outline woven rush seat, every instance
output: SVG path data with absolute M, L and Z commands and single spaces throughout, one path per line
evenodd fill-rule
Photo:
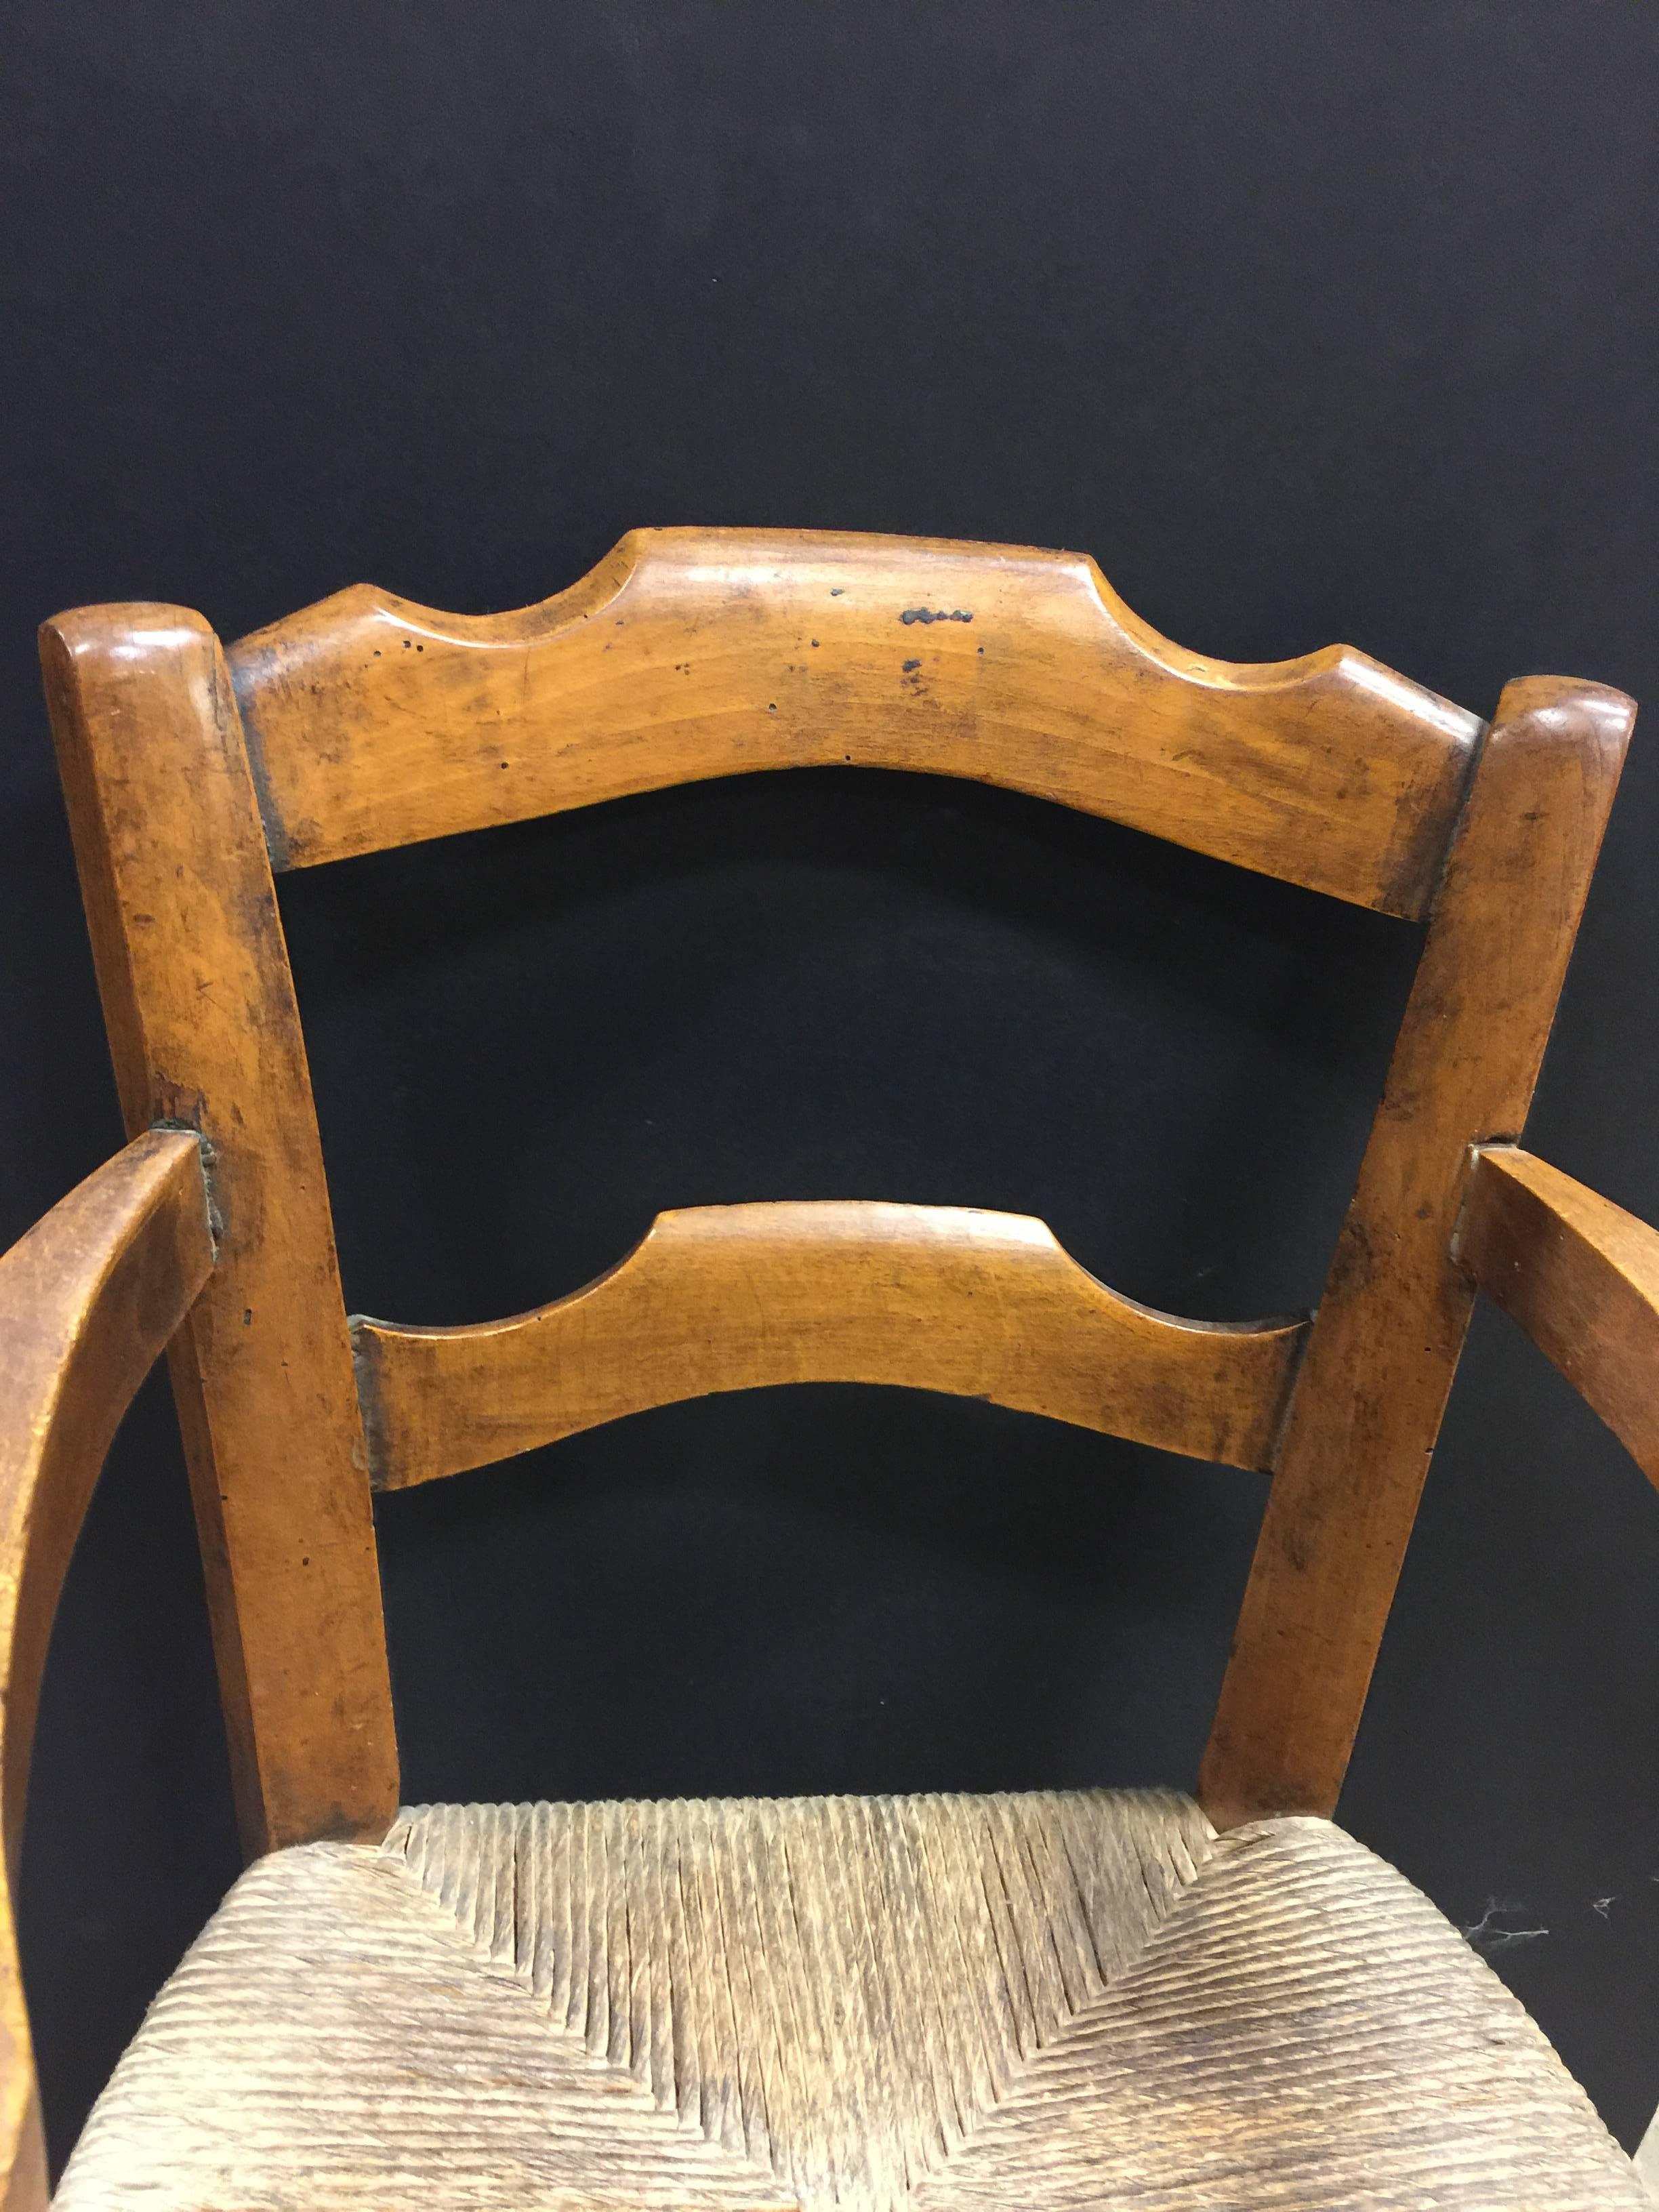
M 318 1843 L 272 1853 L 245 1874 L 157 2001 L 99 2103 L 60 2185 L 60 2212 L 142 2205 L 154 2212 L 366 2211 L 408 2203 L 496 2207 L 967 2212 L 969 2207 L 1644 2207 L 1633 2172 L 1537 2028 L 1458 1934 L 1405 1879 L 1325 1820 L 1267 1819 L 1216 1837 L 1194 1802 L 1176 1793 L 1091 1793 L 426 1808 L 402 1814 L 380 1847 Z

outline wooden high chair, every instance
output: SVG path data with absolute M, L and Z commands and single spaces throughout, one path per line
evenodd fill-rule
M 1426 1899 L 1330 1821 L 1477 1285 L 1508 1309 L 1659 1479 L 1659 1237 L 1517 1147 L 1634 714 L 1618 692 L 1555 677 L 1512 682 L 1490 726 L 1344 647 L 1275 665 L 1229 665 L 1181 652 L 1132 617 L 1085 557 L 1019 549 L 810 532 L 641 532 L 569 591 L 520 613 L 459 618 L 357 586 L 224 650 L 200 615 L 147 604 L 70 612 L 43 631 L 45 671 L 130 1143 L 0 1261 L 3 1820 L 14 1881 L 39 1675 L 64 1568 L 112 1430 L 150 1359 L 168 1344 L 199 1524 L 248 1869 L 161 1995 L 94 2111 L 58 2193 L 64 2212 L 387 2212 L 404 2204 L 633 2212 L 1082 2207 L 1638 2207 L 1633 2172 L 1522 2009 Z M 1094 1280 L 1030 1218 L 878 1202 L 766 1204 L 668 1212 L 610 1274 L 528 1315 L 458 1329 L 348 1321 L 273 872 L 702 777 L 823 763 L 933 771 L 1030 792 L 1426 927 L 1419 968 L 1322 1304 L 1312 1317 L 1218 1327 L 1146 1310 Z M 1273 1477 L 1197 1798 L 1175 1791 L 400 1808 L 372 1495 L 465 1471 L 641 1408 L 708 1393 L 809 1380 L 896 1383 L 973 1395 Z M 43 2159 L 7 1895 L 0 2005 L 7 2207 L 44 2203 Z

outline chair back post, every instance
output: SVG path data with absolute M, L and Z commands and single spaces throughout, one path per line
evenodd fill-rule
M 315 1115 L 288 960 L 238 710 L 218 640 L 200 615 L 173 606 L 132 605 L 69 613 L 42 629 L 42 664 L 126 1128 L 187 1127 L 204 1139 L 220 1263 L 172 1347 L 171 1360 L 202 1547 L 241 1832 L 248 1854 L 323 1837 L 380 1836 L 398 1808 L 398 1771 L 368 1476 Z
M 1218 1826 L 1283 1813 L 1328 1815 L 1334 1810 L 1473 1304 L 1474 1285 L 1453 1250 L 1477 1145 L 1517 1139 L 1528 1111 L 1628 741 L 1635 708 L 1622 693 L 1542 676 L 1507 685 L 1481 753 L 1431 914 L 1425 947 L 1358 1180 L 1289 1407 L 1267 1505 L 1201 1776 L 1200 1799 Z

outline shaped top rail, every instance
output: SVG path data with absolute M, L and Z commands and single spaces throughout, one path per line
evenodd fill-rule
M 1353 902 L 1414 919 L 1425 912 L 1482 726 L 1478 719 L 1342 645 L 1278 664 L 1231 664 L 1182 651 L 1131 614 L 1086 556 L 947 541 L 807 532 L 678 529 L 632 532 L 586 578 L 538 606 L 482 617 L 442 614 L 359 585 L 246 638 L 229 651 L 276 866 L 297 867 L 687 781 L 754 770 L 841 763 L 948 774 L 1028 792 Z

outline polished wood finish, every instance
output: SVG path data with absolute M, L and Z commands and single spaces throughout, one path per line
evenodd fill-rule
M 1218 1826 L 1273 1813 L 1330 1814 L 1334 1808 L 1469 1314 L 1474 1285 L 1453 1258 L 1452 1240 L 1468 1187 L 1472 1147 L 1516 1136 L 1524 1122 L 1635 712 L 1623 695 L 1564 679 L 1535 677 L 1505 688 L 1449 858 L 1370 1142 L 1299 1375 L 1202 1775 L 1200 1796 Z
M 62 1583 L 107 1447 L 134 1391 L 210 1274 L 214 1261 L 198 1139 L 183 1133 L 143 1135 L 72 1193 L 0 1261 L 0 1815 L 3 1818 L 4 1863 L 0 1881 L 0 2207 L 6 2212 L 44 2212 L 48 2193 L 28 2027 L 19 1972 L 14 1911 L 31 1747 L 47 1646 Z
M 809 1381 L 900 1384 L 979 1398 L 1186 1454 L 1253 1469 L 1267 1466 L 1306 1323 L 1292 1322 L 1224 1326 L 1177 1320 L 1125 1299 L 1082 1269 L 1035 1218 L 970 1209 L 848 1201 L 709 1207 L 664 1213 L 619 1266 L 569 1297 L 514 1318 L 477 1327 L 408 1328 L 359 1318 L 352 1323 L 376 1487 L 396 1488 L 477 1467 L 643 1408 L 721 1391 Z
M 42 631 L 43 665 L 123 1108 L 130 1133 L 159 1122 L 190 1127 L 206 1139 L 221 1263 L 172 1357 L 202 1543 L 242 1832 L 250 1852 L 319 1835 L 380 1834 L 397 1804 L 397 1766 L 367 1465 L 309 1080 L 275 896 L 232 689 L 217 640 L 199 615 L 169 606 L 133 605 L 69 613 Z
M 129 2055 L 74 2172 L 88 2208 L 139 2186 L 153 2203 L 234 2212 L 289 2159 L 305 2200 L 361 2212 L 455 2166 L 477 2203 L 520 2202 L 526 2172 L 629 2203 L 730 2203 L 736 2155 L 746 2203 L 1097 2202 L 1103 2172 L 1194 2206 L 1252 2172 L 1301 2172 L 1309 2204 L 1457 2175 L 1470 2203 L 1635 2201 L 1612 2142 L 1541 2077 L 1458 1937 L 1305 1820 L 1334 1808 L 1478 1279 L 1510 1308 L 1655 1471 L 1659 1238 L 1516 1150 L 1631 726 L 1620 695 L 1547 677 L 1510 685 L 1492 729 L 1342 647 L 1268 668 L 1187 655 L 1130 617 L 1086 560 L 1015 549 L 757 532 L 637 533 L 571 592 L 511 616 L 442 617 L 360 587 L 222 652 L 201 617 L 166 606 L 88 610 L 47 626 L 44 661 L 125 1115 L 140 1138 L 80 1233 L 0 1264 L 25 1419 L 0 1440 L 11 1668 L 0 1748 L 13 1859 L 34 1685 L 63 1563 L 107 1431 L 143 1363 L 189 1305 L 174 1358 L 247 1844 L 383 1835 L 398 1782 L 369 1491 L 423 1481 L 672 1399 L 793 1381 L 848 1379 L 966 1393 L 1274 1474 L 1200 1788 L 1223 1840 L 1169 1911 L 1189 1948 L 1153 1939 L 1112 1990 L 1103 1880 L 1072 1806 L 1055 1800 L 1018 1836 L 1016 1801 L 797 1800 L 792 1806 L 439 1808 L 401 1826 L 417 1879 L 352 1841 L 312 1841 L 256 1870 Z M 724 1207 L 667 1214 L 609 1275 L 533 1314 L 465 1329 L 345 1323 L 309 1082 L 270 872 L 707 775 L 837 761 L 970 776 L 1043 795 L 1430 927 L 1386 1089 L 1315 1322 L 1206 1326 L 1147 1311 L 1096 1283 L 1036 1222 L 992 1213 L 852 1202 Z M 18 2212 L 40 2212 L 27 2035 L 9 1929 L 0 1965 L 5 2116 Z M 981 2061 L 1042 1980 L 1063 1999 L 1008 2061 Z M 513 2117 L 520 2153 L 468 2134 L 475 2111 Z M 319 2153 L 316 2099 L 357 2125 Z M 1437 2136 L 1413 2104 L 1420 2080 L 1445 2091 Z M 1101 1828 L 1135 1912 L 1147 1883 Z M 1412 2063 L 1379 2075 L 1373 2052 L 1407 2033 Z
M 396 1485 L 495 1456 L 670 1396 L 814 1375 L 963 1389 L 1276 1471 L 1205 1773 L 1206 1804 L 1221 1822 L 1334 1804 L 1467 1318 L 1472 1285 L 1450 1253 L 1472 1147 L 1519 1134 L 1629 729 L 1631 702 L 1595 686 L 1537 678 L 1509 687 L 1494 729 L 1342 648 L 1268 668 L 1206 662 L 1160 640 L 1120 605 L 1087 560 L 1013 549 L 778 532 L 636 532 L 586 579 L 541 607 L 494 617 L 439 617 L 359 587 L 242 641 L 226 663 L 201 618 L 164 608 L 90 611 L 48 630 L 47 669 L 128 1121 L 182 1121 L 209 1138 L 225 1257 L 193 1325 L 182 1389 L 249 1842 L 373 1831 L 390 1812 L 396 1780 L 368 1475 L 307 1078 L 264 847 L 291 866 L 694 778 L 799 760 L 924 768 L 1017 785 L 1387 912 L 1431 915 L 1426 947 L 1354 1200 L 1275 1447 L 1271 1432 L 1299 1335 L 1195 1329 L 1114 1299 L 1035 1231 L 923 1229 L 918 1212 L 801 1206 L 672 1217 L 611 1277 L 531 1317 L 460 1332 L 358 1328 L 380 1481 Z
M 539 606 L 481 618 L 444 614 L 358 586 L 240 641 L 230 653 L 277 866 L 299 866 L 702 778 L 757 769 L 842 763 L 945 773 L 1005 785 L 1117 820 L 1225 860 L 1399 915 L 1425 912 L 1480 732 L 1479 720 L 1344 646 L 1260 666 L 1211 660 L 1174 646 L 1128 611 L 1086 556 L 1010 547 L 798 531 L 635 531 L 586 578 Z
M 1659 1486 L 1659 1231 L 1546 1163 L 1516 1147 L 1488 1147 L 1477 1155 L 1458 1243 L 1458 1257 L 1477 1284 L 1516 1321 L 1623 1443 L 1650 1480 Z

